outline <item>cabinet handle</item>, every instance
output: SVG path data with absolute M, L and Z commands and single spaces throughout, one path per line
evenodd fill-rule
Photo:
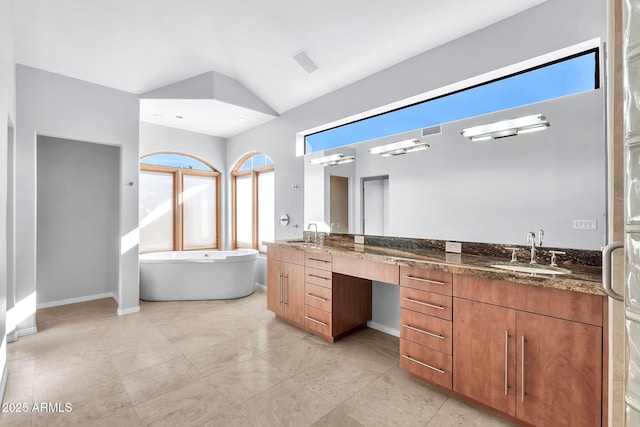
M 329 263 L 332 261 L 329 261 L 321 259 L 313 258 L 309 257 L 308 260 L 313 261 L 321 262 L 325 263 Z
M 403 324 L 402 326 L 408 329 L 425 334 L 439 339 L 444 340 L 445 338 L 444 336 L 429 332 L 412 326 L 407 324 Z
M 624 248 L 624 242 L 613 242 L 606 246 L 603 251 L 602 260 L 602 285 L 605 292 L 609 297 L 619 301 L 624 301 L 624 296 L 612 289 L 612 255 L 615 250 Z
M 442 374 L 445 374 L 445 371 L 422 362 L 411 357 L 406 355 L 402 355 L 402 357 L 410 361 L 433 370 Z
M 521 402 L 524 402 L 525 396 L 525 381 L 524 383 L 525 377 L 525 337 L 524 334 L 521 338 Z
M 331 279 L 317 275 L 312 274 L 308 274 L 309 277 L 312 277 L 325 280 L 331 280 Z
M 279 304 L 283 304 L 283 273 L 280 273 L 279 276 L 279 295 L 280 301 L 279 299 Z
M 320 321 L 307 316 L 305 316 L 306 319 L 316 323 L 320 324 L 324 326 L 327 326 L 327 323 L 323 322 Z
M 505 332 L 505 357 L 504 376 L 504 380 L 505 384 L 504 391 L 505 396 L 509 395 L 508 394 L 508 340 L 509 336 L 508 331 L 507 329 Z
M 442 285 L 446 285 L 446 283 L 444 282 L 436 281 L 422 278 L 409 275 L 404 275 L 403 278 L 407 279 L 412 280 L 429 283 L 431 284 Z
M 283 277 L 284 281 L 283 279 L 284 287 L 283 285 L 284 291 L 284 304 L 287 305 L 288 303 L 288 296 L 287 292 L 288 282 L 288 275 L 284 274 Z
M 327 302 L 328 300 L 324 298 L 320 297 L 310 293 L 307 293 L 308 296 L 324 302 Z
M 437 305 L 435 305 L 420 301 L 409 298 L 403 297 L 402 299 L 406 301 L 422 305 L 427 306 L 431 308 L 442 310 L 445 310 L 445 307 Z

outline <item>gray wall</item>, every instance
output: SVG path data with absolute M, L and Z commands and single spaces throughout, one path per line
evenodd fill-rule
M 118 284 L 119 170 L 120 151 L 119 147 L 38 136 L 37 144 L 37 301 L 39 305 L 71 299 L 117 293 Z
M 282 114 L 275 120 L 229 139 L 226 164 L 230 165 L 244 153 L 255 150 L 265 152 L 274 160 L 276 186 L 276 218 L 282 213 L 290 214 L 292 224 L 303 225 L 303 157 L 296 157 L 296 134 L 309 129 L 423 93 L 538 56 L 599 37 L 606 42 L 606 2 L 599 0 L 550 0 L 522 13 L 422 54 Z M 276 239 L 286 239 L 302 235 L 302 229 L 276 225 Z M 299 189 L 291 188 L 296 183 Z
M 36 291 L 36 167 L 37 163 L 36 136 L 43 135 L 72 140 L 106 144 L 120 147 L 120 153 L 118 185 L 120 202 L 118 239 L 121 245 L 118 251 L 118 291 L 116 295 L 119 305 L 118 313 L 122 314 L 139 311 L 139 284 L 137 236 L 138 218 L 139 134 L 139 98 L 135 95 L 17 64 L 17 108 L 16 139 L 16 227 L 15 231 L 16 247 L 16 301 L 24 300 Z M 35 328 L 35 314 L 18 324 L 18 329 Z M 68 268 L 74 268 L 71 260 Z
M 14 286 L 9 281 L 8 271 L 12 268 L 7 265 L 8 254 L 12 246 L 11 241 L 7 239 L 7 229 L 12 228 L 12 224 L 7 222 L 7 209 L 12 207 L 7 201 L 8 193 L 7 172 L 11 159 L 8 155 L 8 144 L 11 136 L 9 129 L 15 122 L 16 111 L 15 100 L 15 70 L 14 66 L 11 13 L 11 0 L 0 0 L 0 172 L 0 222 L 0 337 L 4 337 L 0 343 L 0 398 L 4 394 L 6 359 L 6 342 L 4 338 L 6 331 L 7 323 L 6 308 L 12 306 L 12 302 L 7 303 L 7 286 Z

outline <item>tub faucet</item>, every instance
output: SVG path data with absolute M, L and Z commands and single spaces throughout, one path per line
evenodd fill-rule
M 527 243 L 531 243 L 531 255 L 530 264 L 537 264 L 536 257 L 537 250 L 536 247 L 536 236 L 535 232 L 529 232 L 527 235 Z M 539 230 L 538 239 L 538 246 L 542 246 L 542 239 L 544 235 L 543 229 Z
M 309 231 L 311 228 L 311 226 L 313 226 L 315 227 L 314 234 L 313 242 L 316 243 L 317 243 L 317 224 L 315 223 L 309 223 L 308 228 Z

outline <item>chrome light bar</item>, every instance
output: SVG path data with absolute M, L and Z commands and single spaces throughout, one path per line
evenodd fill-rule
M 429 146 L 426 142 L 422 142 L 418 139 L 409 139 L 375 147 L 369 149 L 369 154 L 378 154 L 383 157 L 387 157 L 401 155 L 412 152 L 415 152 L 425 150 L 429 148 Z
M 525 133 L 529 133 L 544 130 L 551 125 L 543 114 L 536 114 L 512 119 L 505 120 L 484 125 L 477 126 L 465 129 L 460 133 L 464 136 L 476 142 L 507 137 Z
M 316 158 L 309 161 L 310 164 L 318 164 L 324 166 L 334 166 L 336 165 L 350 163 L 355 161 L 355 156 L 346 156 L 341 153 L 337 153 L 339 154 L 335 154 L 323 157 Z

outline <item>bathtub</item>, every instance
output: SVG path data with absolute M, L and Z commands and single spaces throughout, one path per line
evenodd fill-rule
M 225 299 L 240 298 L 254 293 L 256 267 L 258 251 L 253 249 L 240 249 L 235 251 L 182 251 L 146 253 L 140 255 L 140 299 L 151 301 Z

